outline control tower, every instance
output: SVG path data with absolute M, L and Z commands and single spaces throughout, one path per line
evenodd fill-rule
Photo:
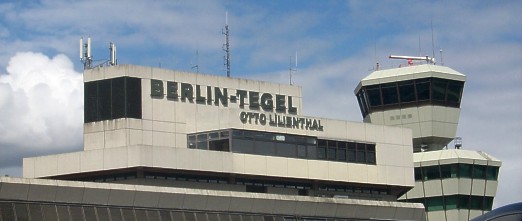
M 426 64 L 384 70 L 377 70 L 361 80 L 355 91 L 363 117 L 365 122 L 370 123 L 411 128 L 413 132 L 413 142 L 414 152 L 437 150 L 442 149 L 455 138 L 460 112 L 461 99 L 466 76 L 448 67 Z
M 404 202 L 415 202 L 424 204 L 428 221 L 466 221 L 490 211 L 492 207 L 498 184 L 498 177 L 501 161 L 482 151 L 462 150 L 460 140 L 455 139 L 455 149 L 444 148 L 455 138 L 460 114 L 460 105 L 466 76 L 448 67 L 434 65 L 433 59 L 425 57 L 390 56 L 390 58 L 408 59 L 407 66 L 393 69 L 375 71 L 360 81 L 355 91 L 364 121 L 368 123 L 404 127 L 412 129 L 412 139 L 414 155 L 414 161 L 415 187 L 402 196 L 398 200 Z M 413 65 L 413 60 L 423 60 L 428 64 Z

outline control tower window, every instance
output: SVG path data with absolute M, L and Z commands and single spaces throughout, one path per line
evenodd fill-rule
M 402 103 L 406 103 L 415 101 L 415 99 L 414 86 L 413 81 L 406 81 L 404 82 L 400 82 L 399 84 L 399 88 L 400 102 Z
M 392 83 L 390 84 L 386 84 L 382 85 L 381 90 L 382 90 L 383 104 L 386 105 L 397 104 L 398 102 L 397 86 L 396 83 Z
M 387 109 L 391 109 L 390 105 L 395 105 L 403 108 L 427 104 L 454 107 L 460 107 L 460 103 L 464 82 L 446 79 L 434 78 L 423 78 L 421 79 L 409 80 L 383 84 L 363 86 L 357 93 L 357 99 L 362 113 L 364 117 L 373 111 Z
M 430 100 L 430 84 L 429 79 L 419 79 L 421 80 L 416 80 L 416 84 L 415 84 L 417 96 L 417 100 L 420 101 Z
M 381 105 L 381 95 L 379 86 L 378 85 L 373 87 L 369 87 L 367 88 L 367 92 L 370 102 L 370 106 L 372 107 L 376 107 Z

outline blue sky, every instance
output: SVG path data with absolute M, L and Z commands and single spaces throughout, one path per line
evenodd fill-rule
M 297 52 L 298 64 L 294 79 L 295 84 L 303 86 L 304 111 L 306 115 L 356 121 L 362 121 L 353 91 L 360 79 L 368 75 L 378 61 L 383 68 L 398 67 L 403 61 L 386 59 L 389 54 L 415 55 L 433 55 L 440 61 L 440 49 L 443 49 L 443 64 L 467 75 L 460 122 L 457 135 L 463 137 L 463 148 L 484 151 L 503 161 L 495 207 L 522 200 L 522 164 L 520 160 L 522 153 L 522 50 L 522 1 L 251 1 L 48 1 L 9 1 L 0 3 L 0 174 L 21 175 L 22 157 L 82 150 L 83 87 L 81 81 L 82 64 L 79 60 L 79 37 L 92 36 L 94 63 L 100 63 L 109 57 L 108 43 L 112 41 L 118 46 L 118 63 L 154 66 L 195 72 L 191 67 L 198 64 L 200 72 L 225 76 L 222 46 L 225 38 L 222 33 L 227 10 L 231 36 L 231 72 L 233 77 L 260 79 L 283 83 L 287 83 L 291 57 Z

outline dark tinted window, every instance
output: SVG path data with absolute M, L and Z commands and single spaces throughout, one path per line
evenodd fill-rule
M 98 116 L 100 120 L 106 120 L 111 119 L 111 81 L 109 80 L 103 80 L 98 82 L 98 97 L 97 95 L 98 103 L 98 110 L 99 116 Z
M 394 104 L 398 103 L 398 100 L 397 87 L 395 83 L 391 84 L 386 84 L 382 85 L 382 90 L 383 104 L 385 105 Z
M 381 96 L 379 87 L 378 86 L 376 87 L 367 89 L 368 97 L 370 101 L 370 106 L 373 107 L 380 106 L 381 104 Z
M 399 84 L 399 90 L 400 98 L 400 102 L 410 102 L 415 101 L 415 93 L 414 88 L 413 81 L 407 81 Z
M 141 79 L 126 77 L 120 77 L 118 78 L 108 79 L 84 83 L 84 122 L 90 122 L 122 118 L 127 117 L 140 119 L 142 114 L 141 107 Z
M 439 101 L 443 101 L 445 100 L 445 96 L 446 86 L 447 81 L 440 79 L 433 79 L 432 84 L 432 99 L 435 100 Z
M 125 92 L 125 78 L 116 78 L 111 80 L 112 104 L 111 102 L 112 110 L 112 114 L 111 119 L 115 119 L 122 118 L 125 116 L 125 97 L 126 99 Z

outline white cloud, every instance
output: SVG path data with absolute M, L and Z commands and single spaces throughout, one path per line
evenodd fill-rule
M 83 86 L 82 75 L 74 71 L 72 62 L 65 55 L 60 55 L 50 58 L 40 53 L 25 52 L 18 53 L 10 59 L 7 69 L 7 73 L 0 75 L 0 123 L 0 144 L 3 152 L 8 154 L 0 154 L 0 167 L 12 166 L 16 163 L 21 163 L 20 158 L 37 153 L 49 153 L 80 148 L 82 141 Z

